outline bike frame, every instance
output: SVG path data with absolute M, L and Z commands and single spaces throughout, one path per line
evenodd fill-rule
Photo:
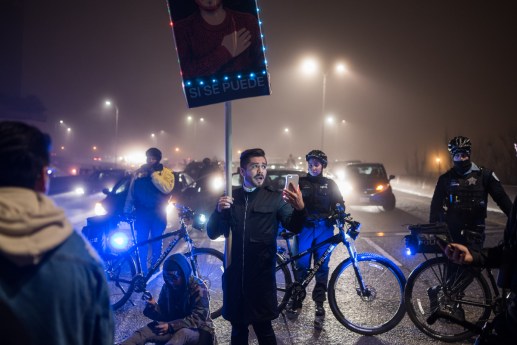
M 177 236 L 174 240 L 172 240 L 162 253 L 158 259 L 149 269 L 147 274 L 142 279 L 147 283 L 155 273 L 166 258 L 181 240 L 182 238 L 187 245 L 189 253 L 192 253 L 193 246 L 193 242 L 190 236 L 186 225 L 183 220 L 180 221 L 181 227 L 177 230 L 137 243 L 133 221 L 128 221 L 133 239 L 133 245 L 121 257 L 137 255 L 135 261 L 137 269 L 137 275 L 142 273 L 142 269 L 139 257 L 139 249 L 144 246 L 157 241 L 165 239 L 170 237 Z M 188 257 L 195 276 L 198 277 L 197 267 L 197 263 L 192 255 Z
M 494 310 L 497 306 L 497 301 L 501 299 L 501 294 L 498 287 L 494 276 L 491 269 L 486 267 L 481 267 L 480 275 L 484 273 L 482 272 L 486 272 L 490 285 L 494 295 L 490 304 L 480 303 L 470 301 L 466 300 L 461 300 L 462 304 L 486 308 L 484 307 L 488 307 Z M 445 277 L 447 274 L 446 268 L 444 272 L 437 272 L 439 273 L 433 272 L 437 278 Z M 427 262 L 429 259 L 428 257 L 424 252 L 422 254 Z M 443 255 L 435 254 L 435 257 L 443 257 Z M 466 266 L 465 269 L 469 269 Z
M 345 232 L 344 227 L 348 222 L 346 219 L 342 222 L 337 218 L 336 223 L 339 232 L 331 237 L 323 241 L 318 243 L 306 250 L 295 255 L 292 255 L 292 251 L 290 241 L 288 236 L 284 237 L 287 246 L 288 258 L 284 257 L 284 261 L 276 266 L 277 271 L 290 264 L 294 277 L 294 281 L 297 283 L 295 261 L 304 256 L 311 254 L 320 248 L 330 243 L 330 245 L 319 260 L 314 264 L 313 268 L 310 268 L 308 274 L 302 282 L 297 282 L 305 289 L 309 284 L 316 274 L 316 273 L 323 264 L 327 257 L 329 257 L 338 244 L 343 243 L 347 249 L 353 265 L 355 274 L 360 286 L 361 292 L 366 294 L 366 289 L 360 272 L 357 266 L 357 252 L 353 243 L 349 240 L 350 236 Z

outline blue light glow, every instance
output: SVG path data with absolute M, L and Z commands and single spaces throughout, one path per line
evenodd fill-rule
M 406 255 L 412 255 L 411 250 L 410 248 L 406 248 Z
M 111 248 L 116 251 L 119 251 L 127 249 L 129 242 L 129 238 L 126 233 L 118 231 L 113 233 L 112 233 L 109 239 L 109 243 Z

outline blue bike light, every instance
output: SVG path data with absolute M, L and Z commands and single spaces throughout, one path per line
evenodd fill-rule
M 129 239 L 128 235 L 124 232 L 120 231 L 116 231 L 111 234 L 110 234 L 108 242 L 111 249 L 115 251 L 122 251 L 127 249 L 129 244 Z
M 201 224 L 205 224 L 207 221 L 207 219 L 205 215 L 203 214 L 199 214 L 198 217 L 198 223 Z
M 406 255 L 411 256 L 412 255 L 411 248 L 406 248 Z

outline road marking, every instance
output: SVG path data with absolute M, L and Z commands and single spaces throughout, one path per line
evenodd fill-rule
M 368 238 L 364 237 L 361 238 L 366 241 L 369 245 L 373 247 L 382 254 L 382 255 L 390 260 L 398 266 L 400 267 L 403 265 L 398 261 L 395 258 L 389 254 L 383 249 Z

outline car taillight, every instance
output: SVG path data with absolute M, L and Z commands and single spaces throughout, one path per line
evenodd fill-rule
M 384 184 L 378 184 L 375 189 L 377 192 L 381 192 L 385 190 L 387 186 Z

